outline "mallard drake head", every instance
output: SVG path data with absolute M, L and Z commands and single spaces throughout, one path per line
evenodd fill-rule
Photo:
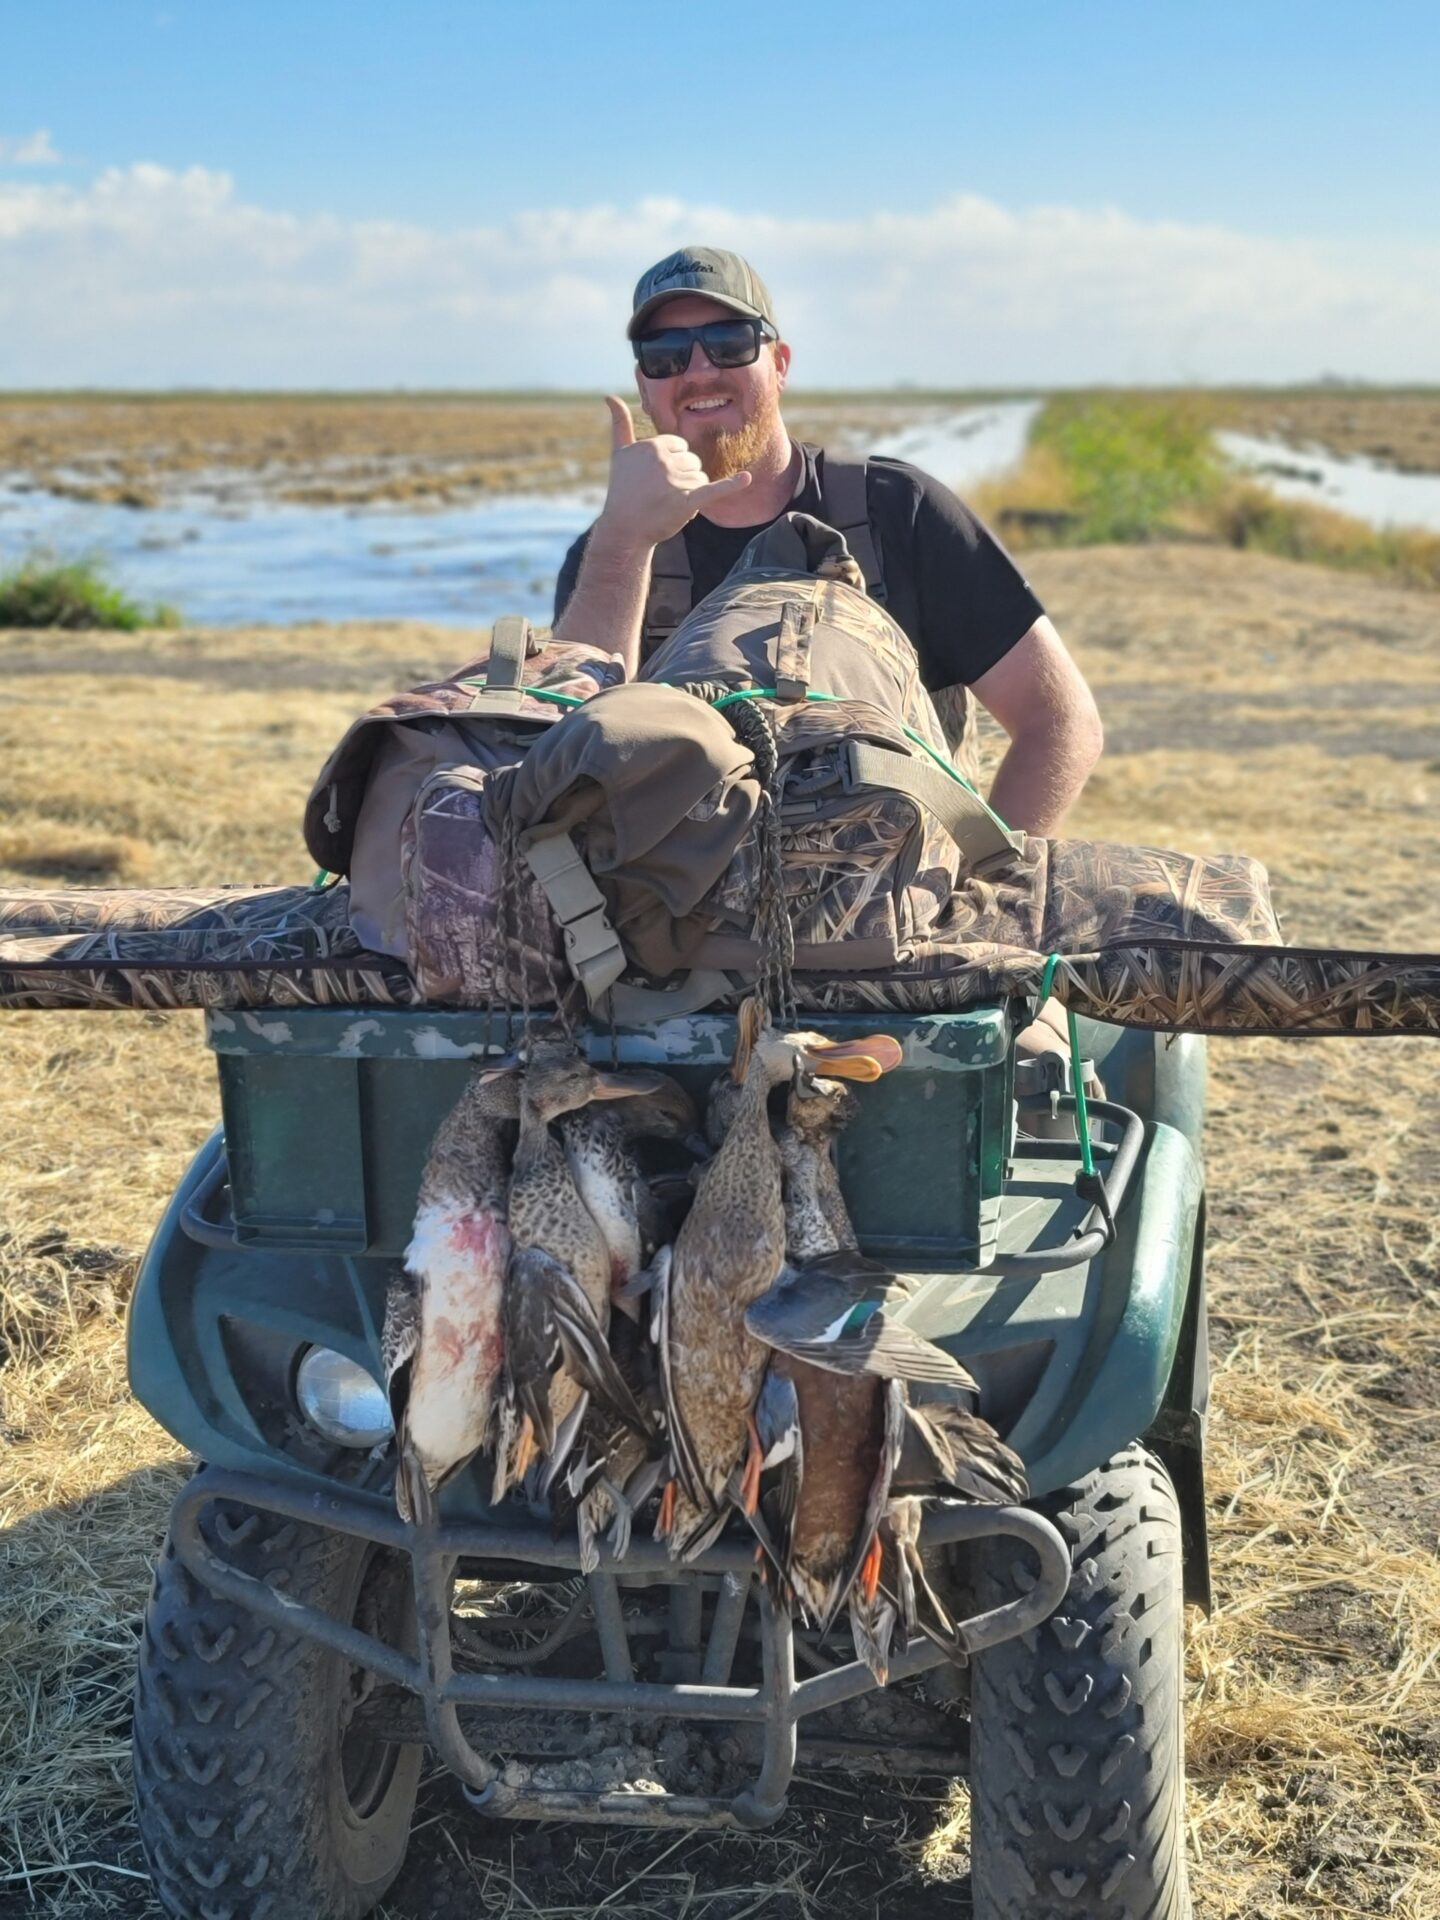
M 641 1090 L 633 1100 L 620 1111 L 627 1133 L 671 1139 L 684 1139 L 695 1133 L 700 1122 L 695 1103 L 686 1090 L 670 1076 L 657 1073 L 637 1076 L 651 1085 L 650 1090 Z

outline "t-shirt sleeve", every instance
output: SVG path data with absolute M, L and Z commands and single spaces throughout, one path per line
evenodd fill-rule
M 557 578 L 554 603 L 553 623 L 558 624 L 575 589 L 585 549 L 590 533 L 588 529 L 572 543 L 563 560 Z
M 918 486 L 913 516 L 913 560 L 920 629 L 918 644 L 926 683 L 934 692 L 956 684 L 971 684 L 992 668 L 1024 635 L 1045 610 L 1010 553 L 970 508 L 942 483 L 916 471 Z

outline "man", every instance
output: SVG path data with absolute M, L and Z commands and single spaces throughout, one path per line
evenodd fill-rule
M 636 285 L 629 328 L 640 400 L 657 433 L 638 443 L 626 401 L 609 395 L 612 447 L 609 487 L 601 515 L 567 554 L 556 588 L 556 635 L 622 652 L 632 674 L 662 625 L 662 598 L 674 625 L 677 574 L 682 602 L 697 601 L 718 584 L 753 535 L 788 509 L 802 510 L 839 526 L 833 498 L 848 462 L 827 461 L 822 449 L 790 440 L 779 409 L 792 361 L 763 281 L 741 257 L 718 249 L 684 248 L 651 268 Z M 1091 692 L 1037 598 L 1003 547 L 947 487 L 902 461 L 877 457 L 864 463 L 859 543 L 871 543 L 867 582 L 878 567 L 888 610 L 916 645 L 925 684 L 936 696 L 969 687 L 1010 737 L 989 800 L 1008 824 L 1035 834 L 1055 834 L 1101 752 L 1103 735 Z

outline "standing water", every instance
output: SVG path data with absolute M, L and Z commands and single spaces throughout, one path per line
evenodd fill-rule
M 1276 440 L 1223 430 L 1214 436 L 1223 454 L 1280 496 L 1327 506 L 1375 526 L 1408 526 L 1440 531 L 1440 474 L 1403 472 L 1362 456 L 1342 458 L 1307 447 L 1300 450 Z
M 597 513 L 602 496 L 596 491 L 504 496 L 434 511 L 378 506 L 306 506 L 260 498 L 225 508 L 203 494 L 151 509 L 63 498 L 35 489 L 0 485 L 0 571 L 39 547 L 67 556 L 92 555 L 137 600 L 175 602 L 190 623 L 214 625 L 386 618 L 483 627 L 503 612 L 521 612 L 540 624 L 550 620 L 555 578 L 568 546 Z M 932 415 L 883 440 L 872 450 L 896 454 L 962 490 L 1019 459 L 1038 403 L 1020 401 Z

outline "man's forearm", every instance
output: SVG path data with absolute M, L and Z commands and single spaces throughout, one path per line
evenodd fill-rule
M 1087 720 L 1082 724 L 1023 731 L 1013 739 L 998 771 L 989 798 L 994 810 L 1011 826 L 1033 835 L 1057 834 L 1101 753 L 1104 740 L 1097 721 L 1093 726 Z
M 643 616 L 648 592 L 653 547 L 637 545 L 617 536 L 605 527 L 603 517 L 596 524 L 587 543 L 575 589 L 555 629 L 556 640 L 590 645 L 623 656 L 627 678 L 633 679 L 638 669 Z

